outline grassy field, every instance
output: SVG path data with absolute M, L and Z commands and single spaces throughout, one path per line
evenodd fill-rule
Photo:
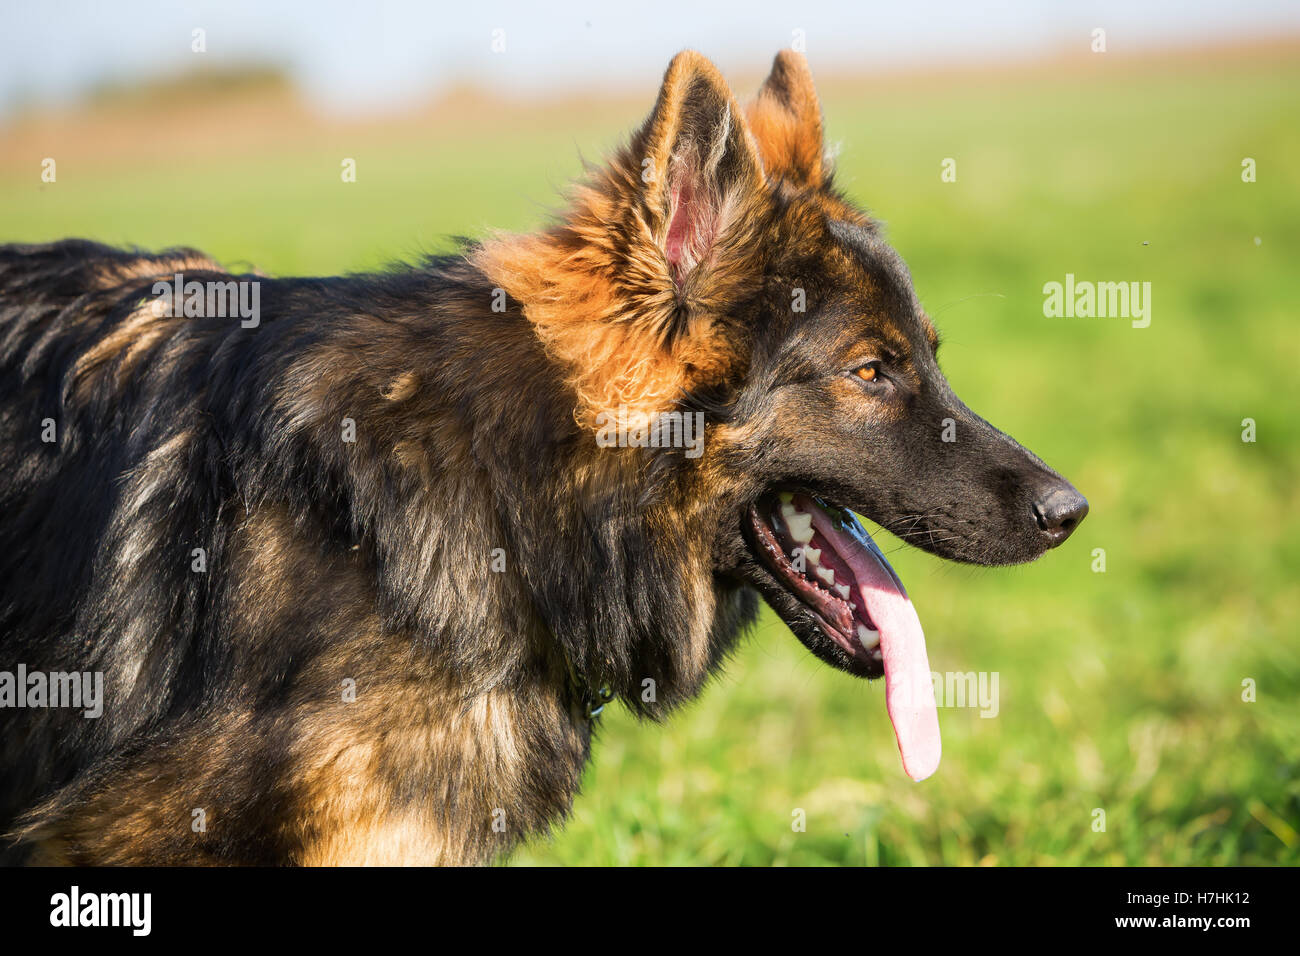
M 945 758 L 937 776 L 917 786 L 903 776 L 879 686 L 855 681 L 819 665 L 770 614 L 715 686 L 667 725 L 639 725 L 616 705 L 607 713 L 574 815 L 562 832 L 528 846 L 517 864 L 1300 864 L 1300 495 L 1295 488 L 1300 465 L 1300 314 L 1300 57 L 1207 54 L 1144 62 L 1107 57 L 1005 73 L 827 82 L 824 105 L 844 187 L 885 221 L 945 339 L 943 365 L 964 400 L 1069 476 L 1091 501 L 1091 517 L 1065 546 L 1029 568 L 979 571 L 945 564 L 881 536 L 922 617 L 935 671 L 997 673 L 1000 692 L 996 717 L 970 707 L 941 709 Z M 527 113 L 483 106 L 355 126 L 278 118 L 279 101 L 153 114 L 134 104 L 84 117 L 41 117 L 0 134 L 0 240 L 34 241 L 76 235 L 146 246 L 194 244 L 224 260 L 285 274 L 352 271 L 449 245 L 446 236 L 537 225 L 559 187 L 649 110 L 654 90 L 638 101 Z M 1042 286 L 1069 274 L 1098 281 L 1150 281 L 1153 321 L 1143 330 L 1122 319 L 1045 319 Z M 341 158 L 357 159 L 358 182 L 340 183 Z M 57 183 L 40 182 L 40 159 L 57 159 Z M 1242 158 L 1257 160 L 1258 182 L 1242 183 Z M 957 182 L 941 183 L 940 162 L 956 159 Z M 1256 421 L 1257 442 L 1242 442 L 1244 418 Z M 791 829 L 795 810 L 806 812 L 806 831 Z

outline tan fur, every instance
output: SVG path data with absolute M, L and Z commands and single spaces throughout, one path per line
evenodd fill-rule
M 73 371 L 74 387 L 81 389 L 87 386 L 95 370 L 116 360 L 116 380 L 119 385 L 127 381 L 141 358 L 154 346 L 160 343 L 175 331 L 175 320 L 160 311 L 156 299 L 142 303 L 107 334 L 79 356 Z
M 141 359 L 154 347 L 172 335 L 184 317 L 171 315 L 169 300 L 147 297 L 124 319 L 78 358 L 73 374 L 74 388 L 85 389 L 93 379 L 93 374 L 104 366 L 115 364 L 116 383 L 120 386 L 128 380 Z M 176 274 L 200 272 L 226 274 L 220 265 L 208 257 L 194 254 L 175 256 L 143 256 L 127 263 L 115 262 L 97 267 L 92 279 L 92 289 L 110 291 L 125 285 L 155 280 L 173 282 Z
M 509 835 L 518 832 L 522 810 L 514 793 L 526 768 L 519 741 L 520 702 L 509 692 L 492 692 L 462 703 L 444 689 L 416 687 L 413 681 L 406 686 L 359 687 L 356 704 L 338 706 L 330 720 L 312 720 L 303 741 L 298 803 L 301 818 L 308 822 L 297 861 L 307 865 L 406 864 L 436 865 L 472 862 L 481 857 L 480 846 L 507 848 Z M 429 792 L 414 804 L 397 799 L 384 782 L 383 762 L 403 766 L 410 774 L 433 781 Z M 472 795 L 474 801 L 453 820 L 445 810 Z M 378 725 L 386 728 L 380 737 L 374 729 Z
M 410 866 L 437 865 L 457 862 L 449 852 L 450 847 L 439 832 L 430 830 L 427 820 L 416 812 L 400 811 L 384 815 L 344 815 L 340 818 L 346 825 L 329 829 L 305 848 L 296 862 L 304 866 Z
M 404 401 L 412 397 L 419 388 L 419 377 L 414 371 L 408 371 L 393 379 L 384 392 L 383 397 L 389 401 Z
M 785 178 L 798 185 L 814 188 L 820 187 L 825 180 L 823 133 L 820 106 L 811 72 L 804 55 L 785 49 L 776 56 L 771 73 L 747 111 L 750 126 L 759 147 L 767 174 L 774 178 Z
M 686 390 L 720 381 L 737 366 L 738 357 L 717 325 L 717 312 L 751 272 L 735 261 L 755 237 L 755 211 L 764 186 L 759 160 L 740 109 L 714 66 L 698 54 L 687 52 L 676 57 L 668 69 L 658 103 L 636 143 L 644 145 L 644 156 L 632 147 L 575 192 L 571 208 L 560 225 L 537 236 L 501 236 L 484 244 L 474 257 L 476 264 L 519 303 L 550 353 L 572 370 L 570 380 L 578 398 L 578 419 L 590 424 L 597 412 L 624 406 L 647 414 L 670 407 Z M 722 236 L 679 290 L 663 251 L 673 212 L 670 189 L 685 97 L 697 94 L 701 83 L 724 103 L 750 161 L 751 176 L 726 197 L 716 197 Z M 689 316 L 684 334 L 668 334 L 682 316 Z
M 166 257 L 145 256 L 128 263 L 115 263 L 99 268 L 96 277 L 96 289 L 109 290 L 122 285 L 152 278 L 172 280 L 176 273 L 201 272 L 224 272 L 221 266 L 208 257 L 196 254 Z

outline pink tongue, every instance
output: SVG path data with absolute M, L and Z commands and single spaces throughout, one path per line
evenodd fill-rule
M 916 782 L 935 773 L 941 758 L 941 743 L 934 692 L 923 632 L 917 615 L 901 583 L 884 557 L 863 530 L 864 543 L 855 533 L 836 527 L 836 522 L 819 507 L 808 507 L 818 533 L 833 544 L 838 555 L 849 565 L 855 576 L 868 614 L 878 630 L 885 674 L 887 708 L 895 733 L 905 772 Z

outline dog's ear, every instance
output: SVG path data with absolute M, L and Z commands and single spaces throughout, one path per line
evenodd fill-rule
M 790 50 L 782 50 L 775 57 L 771 71 L 748 110 L 748 120 L 769 177 L 786 179 L 800 186 L 817 188 L 825 181 L 823 132 L 821 110 L 812 75 L 804 55 Z
M 672 59 L 651 115 L 610 164 L 592 169 L 587 180 L 573 190 L 573 203 L 560 222 L 541 234 L 488 240 L 473 255 L 474 264 L 518 302 L 550 354 L 568 368 L 567 378 L 579 397 L 580 420 L 619 406 L 645 411 L 669 409 L 689 391 L 726 382 L 743 361 L 743 344 L 726 323 L 733 304 L 750 294 L 761 275 L 770 192 L 757 148 L 742 111 L 717 69 L 699 53 L 684 52 Z
M 643 186 L 645 222 L 657 246 L 661 249 L 676 287 L 681 288 L 698 265 L 707 260 L 728 226 L 735 220 L 746 200 L 764 190 L 762 164 L 743 113 L 721 75 L 708 59 L 691 50 L 678 54 L 669 65 L 653 111 L 632 141 L 631 158 L 639 163 L 638 174 Z

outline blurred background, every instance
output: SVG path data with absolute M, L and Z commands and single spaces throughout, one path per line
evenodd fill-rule
M 1067 544 L 1030 567 L 989 571 L 948 565 L 879 534 L 923 618 L 935 672 L 997 676 L 997 709 L 943 706 L 944 764 L 919 786 L 904 777 L 878 686 L 824 668 L 771 615 L 707 694 L 664 726 L 639 725 L 617 706 L 607 709 L 581 796 L 565 829 L 529 845 L 514 863 L 825 864 L 1294 864 L 1300 861 L 1300 493 L 1300 385 L 1300 6 L 1287 2 L 913 4 L 489 3 L 99 3 L 71 0 L 0 11 L 0 242 L 80 236 L 146 248 L 195 245 L 229 265 L 294 275 L 359 271 L 453 246 L 451 236 L 540 226 L 585 158 L 596 160 L 645 117 L 671 54 L 690 46 L 715 59 L 744 101 L 780 47 L 803 47 L 818 78 L 841 187 L 886 224 L 944 338 L 943 365 L 962 398 L 1062 471 L 1091 499 L 1091 516 Z M 1151 282 L 1151 326 L 1135 330 L 1127 319 L 1045 318 L 1043 286 L 1070 273 L 1083 280 Z M 342 182 L 343 160 L 355 160 L 356 182 Z

